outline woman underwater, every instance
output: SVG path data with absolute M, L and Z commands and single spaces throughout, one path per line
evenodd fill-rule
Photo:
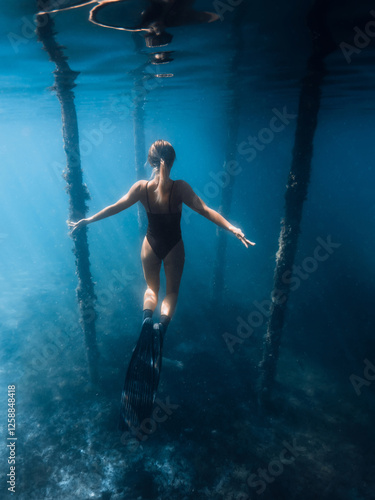
M 91 217 L 75 222 L 68 222 L 72 232 L 89 224 L 114 215 L 140 201 L 146 210 L 148 219 L 147 233 L 142 244 L 141 257 L 144 275 L 148 287 L 144 293 L 142 331 L 129 366 L 124 388 L 122 402 L 127 408 L 122 408 L 122 419 L 133 424 L 140 421 L 150 413 L 157 388 L 161 366 L 161 348 L 168 325 L 175 311 L 185 259 L 184 245 L 181 236 L 180 222 L 183 203 L 209 220 L 232 233 L 247 247 L 256 244 L 246 239 L 241 229 L 234 227 L 220 214 L 206 205 L 200 197 L 196 194 L 188 183 L 182 180 L 172 180 L 169 175 L 176 156 L 173 146 L 168 142 L 160 139 L 151 145 L 148 155 L 148 161 L 153 169 L 153 175 L 150 181 L 142 180 L 135 182 L 126 195 L 116 203 L 105 208 Z M 160 323 L 154 325 L 151 317 L 157 305 L 160 282 L 160 270 L 163 261 L 166 280 L 166 294 L 161 306 Z M 146 394 L 138 394 L 145 391 L 150 393 L 145 409 Z M 140 384 L 144 387 L 140 392 Z M 128 416 L 130 410 L 133 416 Z

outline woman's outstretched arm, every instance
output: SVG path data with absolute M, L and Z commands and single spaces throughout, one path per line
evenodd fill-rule
M 94 215 L 86 219 L 82 219 L 77 222 L 67 221 L 69 226 L 72 228 L 72 232 L 84 226 L 89 224 L 103 219 L 114 215 L 128 208 L 140 200 L 140 195 L 142 186 L 145 181 L 140 180 L 136 182 L 130 189 L 127 194 L 117 201 L 115 204 L 108 206 Z
M 245 238 L 245 236 L 241 229 L 235 227 L 220 214 L 216 211 L 208 207 L 200 197 L 196 194 L 188 183 L 184 181 L 180 181 L 181 185 L 181 193 L 182 201 L 188 206 L 195 211 L 221 227 L 231 232 L 242 241 L 242 242 L 246 247 L 255 245 L 255 243 Z

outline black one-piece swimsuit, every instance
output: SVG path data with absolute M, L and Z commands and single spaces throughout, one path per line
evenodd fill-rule
M 148 225 L 146 237 L 155 254 L 162 260 L 163 260 L 172 249 L 181 239 L 181 230 L 180 226 L 181 216 L 181 212 L 171 212 L 171 197 L 174 184 L 175 181 L 173 181 L 169 197 L 169 213 L 153 213 L 150 206 L 148 194 L 148 181 L 146 185 L 146 190 L 147 202 L 149 211 L 146 211 L 148 219 Z

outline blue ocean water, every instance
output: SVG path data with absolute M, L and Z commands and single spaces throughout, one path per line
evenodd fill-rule
M 141 238 L 137 206 L 88 227 L 90 267 L 95 287 L 97 344 L 100 354 L 97 385 L 91 384 L 76 295 L 77 277 L 68 226 L 69 200 L 62 174 L 66 166 L 60 103 L 53 89 L 56 69 L 35 32 L 37 2 L 21 0 L 2 6 L 0 52 L 2 57 L 0 120 L 1 179 L 0 276 L 0 359 L 1 498 L 147 500 L 183 499 L 314 499 L 361 500 L 375 498 L 373 438 L 375 361 L 374 324 L 374 140 L 374 19 L 371 2 L 328 2 L 327 26 L 338 48 L 325 58 L 326 73 L 320 86 L 321 98 L 313 144 L 310 181 L 304 206 L 271 407 L 264 409 L 259 403 L 259 364 L 263 355 L 281 221 L 285 211 L 285 191 L 293 157 L 303 79 L 308 75 L 307 63 L 318 35 L 309 31 L 306 20 L 314 2 L 254 3 L 246 0 L 196 1 L 193 8 L 218 14 L 220 18 L 209 24 L 181 24 L 166 29 L 174 38 L 164 47 L 147 47 L 143 35 L 101 27 L 88 22 L 90 11 L 99 2 L 52 14 L 55 41 L 62 46 L 70 68 L 78 73 L 73 91 L 79 131 L 82 170 L 90 195 L 88 216 L 117 201 L 138 178 L 135 170 L 137 110 L 142 109 L 145 152 L 156 138 L 171 141 L 178 155 L 170 176 L 186 180 L 210 207 L 219 211 L 232 190 L 231 204 L 224 216 L 257 244 L 247 249 L 227 233 L 221 299 L 214 276 L 221 230 L 185 206 L 181 222 L 186 258 L 177 309 L 169 327 L 163 351 L 164 360 L 156 405 L 165 417 L 133 433 L 121 433 L 117 430 L 121 392 L 127 367 L 140 330 L 144 281 L 140 258 Z M 152 57 L 161 53 L 174 60 L 163 64 L 151 64 Z M 147 2 L 128 2 L 135 13 L 149 6 Z M 228 161 L 236 161 L 235 168 L 228 174 Z M 15 398 L 15 434 L 11 430 Z

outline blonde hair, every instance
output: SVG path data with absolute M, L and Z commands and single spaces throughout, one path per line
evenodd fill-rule
M 157 179 L 156 200 L 157 203 L 162 203 L 163 195 L 167 194 L 166 183 L 169 177 L 169 173 L 176 157 L 175 150 L 169 142 L 162 140 L 157 140 L 150 147 L 148 155 L 148 162 L 153 169 L 152 178 Z

